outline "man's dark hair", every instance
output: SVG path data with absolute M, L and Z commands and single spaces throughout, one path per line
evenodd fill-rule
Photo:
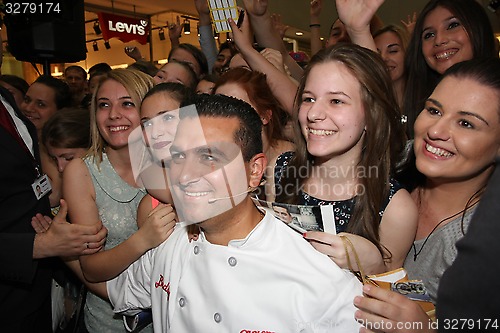
M 188 117 L 195 117 L 228 118 L 238 118 L 241 127 L 234 133 L 234 141 L 241 149 L 244 160 L 247 162 L 255 155 L 263 152 L 261 132 L 262 132 L 262 122 L 253 108 L 247 103 L 241 100 L 231 97 L 223 95 L 217 95 L 200 94 L 192 96 L 181 103 L 181 107 L 185 107 L 191 105 L 195 106 L 197 112 L 180 112 L 180 120 L 184 119 Z

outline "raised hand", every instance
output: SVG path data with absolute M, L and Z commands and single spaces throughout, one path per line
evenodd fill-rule
M 132 46 L 128 46 L 124 48 L 124 50 L 126 55 L 137 61 L 143 58 L 139 48 Z
M 354 31 L 361 31 L 368 26 L 369 29 L 370 22 L 372 18 L 376 13 L 379 7 L 383 4 L 384 0 L 336 0 L 336 6 L 339 18 L 346 26 L 346 28 L 351 29 Z
M 256 16 L 261 16 L 265 14 L 267 10 L 268 6 L 268 1 L 266 0 L 245 0 L 243 1 L 245 9 L 249 15 Z
M 239 29 L 233 19 L 229 18 L 228 22 L 231 28 L 234 41 L 238 49 L 242 52 L 245 50 L 253 49 L 251 34 L 251 29 L 249 19 L 246 15 Z
M 176 18 L 176 22 L 169 23 L 169 21 L 166 22 L 168 27 L 169 35 L 170 40 L 177 40 L 181 37 L 183 28 L 181 24 L 180 23 L 180 18 L 178 15 Z
M 310 9 L 311 23 L 319 23 L 319 17 L 321 13 L 322 7 L 322 1 L 324 0 L 312 0 L 310 3 Z M 318 22 L 313 22 L 312 18 L 314 18 L 318 20 Z
M 208 1 L 204 0 L 194 0 L 194 3 L 197 11 L 200 15 L 204 14 L 205 15 L 210 15 L 210 13 L 208 5 Z
M 281 15 L 279 14 L 274 13 L 270 15 L 271 21 L 271 22 L 274 29 L 279 32 L 280 37 L 283 39 L 285 35 L 286 30 L 288 30 L 289 26 L 290 25 L 286 25 L 282 22 Z
M 199 15 L 200 20 L 199 22 L 200 26 L 205 26 L 210 25 L 211 21 L 210 12 L 208 4 L 208 1 L 204 0 L 194 0 L 194 3 L 197 11 Z
M 401 22 L 405 27 L 410 36 L 413 32 L 417 18 L 417 13 L 415 12 L 413 12 L 412 16 L 409 15 L 408 14 L 406 22 L 405 20 L 401 20 Z

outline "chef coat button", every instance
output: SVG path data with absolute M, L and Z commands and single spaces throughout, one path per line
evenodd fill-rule
M 185 306 L 185 302 L 186 302 L 184 298 L 181 297 L 179 300 L 179 305 L 180 307 L 184 307 Z
M 231 256 L 228 260 L 229 265 L 233 267 L 236 266 L 237 262 L 236 258 L 232 257 Z
M 199 246 L 195 245 L 197 246 L 194 246 L 194 253 L 195 255 L 199 254 L 200 250 Z
M 214 316 L 214 320 L 216 323 L 220 323 L 222 319 L 221 315 L 219 313 L 215 313 Z

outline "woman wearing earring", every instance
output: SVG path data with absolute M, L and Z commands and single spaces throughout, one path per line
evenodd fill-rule
M 91 255 L 78 257 L 79 261 L 73 260 L 68 264 L 78 271 L 80 267 L 91 291 L 93 282 L 100 282 L 112 279 L 148 250 L 160 244 L 172 231 L 175 215 L 170 207 L 163 206 L 164 212 L 158 220 L 160 229 L 153 228 L 153 223 L 146 223 L 138 230 L 136 219 L 139 202 L 145 194 L 145 190 L 137 185 L 133 172 L 129 147 L 129 137 L 132 131 L 140 125 L 139 107 L 142 99 L 149 89 L 153 87 L 153 79 L 146 74 L 138 71 L 125 69 L 115 69 L 105 75 L 96 88 L 91 105 L 91 132 L 92 144 L 88 154 L 84 159 L 74 159 L 66 166 L 63 176 L 63 196 L 68 204 L 68 210 L 72 223 L 87 225 L 93 224 L 100 220 L 108 230 L 106 242 L 103 250 Z M 121 316 L 116 316 L 113 312 L 111 304 L 99 297 L 96 293 L 90 292 L 87 296 L 85 308 L 85 326 L 89 332 L 126 332 Z M 90 243 L 86 246 L 93 249 L 96 244 Z
M 391 82 L 384 63 L 376 53 L 356 45 L 341 44 L 321 51 L 312 58 L 305 72 L 297 93 L 296 152 L 282 154 L 277 160 L 275 174 L 277 202 L 305 205 L 332 205 L 338 234 L 342 233 L 352 241 L 365 272 L 369 274 L 384 272 L 401 266 L 415 236 L 417 212 L 409 194 L 392 177 L 395 163 L 402 149 L 405 139 Z M 308 232 L 305 237 L 320 251 L 328 255 L 341 267 L 349 268 L 349 261 L 342 240 L 339 236 L 321 232 Z M 353 264 L 354 270 L 360 270 Z
M 419 209 L 418 224 L 416 238 L 404 264 L 410 279 L 422 280 L 432 300 L 436 301 L 438 284 L 443 273 L 453 262 L 457 254 L 455 243 L 464 236 L 485 187 L 495 167 L 495 158 L 500 152 L 500 60 L 491 58 L 471 60 L 454 65 L 445 74 L 425 103 L 425 107 L 415 121 L 415 139 L 414 143 L 415 165 L 419 175 L 417 185 L 412 192 L 412 196 Z M 361 311 L 357 311 L 356 318 L 373 327 L 383 321 L 396 327 L 396 322 L 423 322 L 423 327 L 428 328 L 428 319 L 419 306 L 401 295 L 374 287 L 365 286 L 365 294 L 370 297 L 357 297 L 354 302 Z M 396 332 L 410 332 L 410 330 L 400 330 Z

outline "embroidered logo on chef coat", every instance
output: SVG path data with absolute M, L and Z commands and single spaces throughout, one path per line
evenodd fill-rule
M 155 282 L 155 288 L 160 288 L 167 293 L 167 300 L 169 299 L 170 293 L 170 281 L 169 283 L 168 281 L 166 285 L 164 281 L 164 276 L 160 274 L 160 276 L 159 281 Z
M 260 330 L 248 330 L 244 329 L 239 332 L 241 333 L 275 333 L 274 331 Z

